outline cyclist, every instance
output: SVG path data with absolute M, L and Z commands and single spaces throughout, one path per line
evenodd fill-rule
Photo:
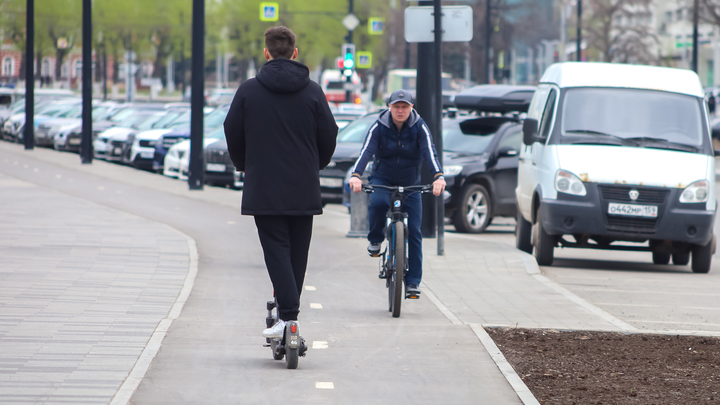
M 361 178 L 371 157 L 375 156 L 372 175 L 368 178 L 371 185 L 400 186 L 405 187 L 420 184 L 420 170 L 423 158 L 434 175 L 433 194 L 440 197 L 446 185 L 438 158 L 429 129 L 423 120 L 415 110 L 411 95 L 405 90 L 398 90 L 392 93 L 388 101 L 388 110 L 383 111 L 369 130 L 362 148 L 360 156 L 352 170 L 352 176 L 349 182 L 352 192 L 360 192 L 362 188 Z M 403 205 L 403 212 L 408 213 L 408 226 L 409 230 L 408 271 L 405 277 L 405 296 L 419 297 L 420 292 L 418 287 L 422 278 L 422 235 L 421 231 L 422 205 L 420 194 L 416 193 L 408 196 Z M 368 236 L 368 251 L 371 256 L 379 256 L 384 238 L 385 215 L 389 208 L 390 191 L 377 189 L 370 196 L 370 204 L 368 208 L 369 231 Z

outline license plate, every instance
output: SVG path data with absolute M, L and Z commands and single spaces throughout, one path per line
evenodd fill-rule
M 206 165 L 206 169 L 207 171 L 218 172 L 225 172 L 226 170 L 226 165 L 222 164 L 208 164 Z
M 80 145 L 81 141 L 81 139 L 79 138 L 72 138 L 68 140 L 68 143 L 71 145 Z
M 112 154 L 115 155 L 120 155 L 122 151 L 123 150 L 119 147 L 115 147 L 117 148 L 114 148 Z
M 327 187 L 342 187 L 343 185 L 343 179 L 341 178 L 336 178 L 320 177 L 320 186 Z
M 608 214 L 613 215 L 633 216 L 642 217 L 653 217 L 653 218 L 658 216 L 658 206 L 640 205 L 623 204 L 615 203 L 610 203 L 608 209 Z
M 147 151 L 148 152 L 143 151 L 142 153 L 141 151 L 141 158 L 143 158 L 150 159 L 154 157 L 154 150 L 153 152 Z

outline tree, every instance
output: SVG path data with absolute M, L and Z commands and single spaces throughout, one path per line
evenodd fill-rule
M 587 34 L 589 47 L 596 51 L 600 60 L 607 62 L 637 63 L 652 64 L 658 62 L 658 56 L 652 53 L 653 46 L 659 41 L 651 26 L 652 20 L 652 8 L 653 4 L 651 0 L 586 0 L 588 13 L 583 22 L 584 30 Z

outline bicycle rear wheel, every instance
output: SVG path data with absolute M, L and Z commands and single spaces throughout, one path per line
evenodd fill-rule
M 403 300 L 403 283 L 405 267 L 405 245 L 404 224 L 399 221 L 394 223 L 394 260 L 395 264 L 393 273 L 391 286 L 392 292 L 392 317 L 400 317 L 402 298 Z

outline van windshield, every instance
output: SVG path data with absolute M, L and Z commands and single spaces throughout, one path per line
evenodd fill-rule
M 562 109 L 561 128 L 562 143 L 573 144 L 599 143 L 641 147 L 695 151 L 702 150 L 704 133 L 702 125 L 701 103 L 693 96 L 649 90 L 610 88 L 574 88 L 566 91 Z

